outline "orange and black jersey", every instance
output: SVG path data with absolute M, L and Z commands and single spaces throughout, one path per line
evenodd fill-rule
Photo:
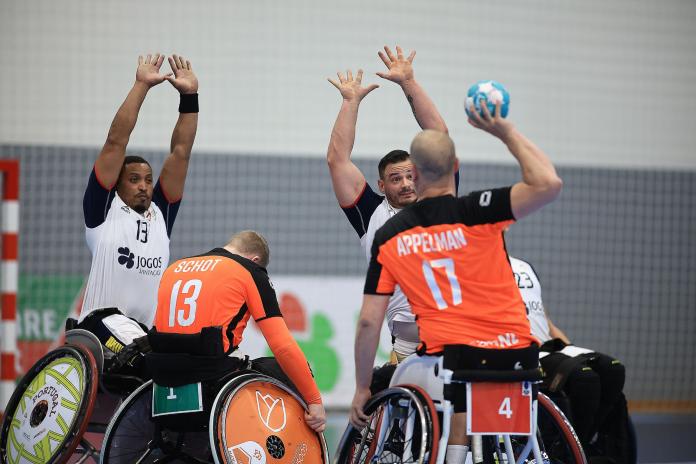
M 520 348 L 537 341 L 531 336 L 524 305 L 515 282 L 505 248 L 503 229 L 514 221 L 510 203 L 510 186 L 472 193 L 459 199 L 450 195 L 424 199 L 404 209 L 385 223 L 375 236 L 364 292 L 368 294 L 392 294 L 397 283 L 406 295 L 416 317 L 421 339 L 428 353 L 441 352 L 446 344 L 462 344 L 485 348 Z
M 251 316 L 257 321 L 272 317 L 281 317 L 280 309 L 266 270 L 255 263 L 241 256 L 233 254 L 222 248 L 216 248 L 204 254 L 181 259 L 170 265 L 163 274 L 158 293 L 158 304 L 154 324 L 158 331 L 189 334 L 198 333 L 203 327 L 214 326 L 222 327 L 224 349 L 231 352 L 242 342 L 242 334 Z
M 206 327 L 222 327 L 224 350 L 230 353 L 242 342 L 242 335 L 250 317 L 253 317 L 281 367 L 298 389 L 308 404 L 321 404 L 321 396 L 305 358 L 289 331 L 282 317 L 274 290 L 265 269 L 250 260 L 221 248 L 216 248 L 205 254 L 181 259 L 170 265 L 163 274 L 158 293 L 158 302 L 154 325 L 159 332 L 194 334 Z

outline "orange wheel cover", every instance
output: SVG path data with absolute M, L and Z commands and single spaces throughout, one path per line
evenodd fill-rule
M 323 462 L 322 445 L 318 436 L 304 421 L 304 408 L 293 396 L 273 383 L 255 380 L 244 384 L 227 397 L 218 419 L 218 441 L 220 448 L 220 454 L 227 457 L 227 462 L 237 462 L 241 464 L 281 463 L 296 464 L 315 464 Z

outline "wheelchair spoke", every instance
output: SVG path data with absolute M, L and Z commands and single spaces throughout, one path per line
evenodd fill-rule
M 338 463 L 343 464 L 351 463 L 408 464 L 421 464 L 428 462 L 433 440 L 431 416 L 424 408 L 419 397 L 407 388 L 398 387 L 387 390 L 385 394 L 378 394 L 366 406 L 365 412 L 370 416 L 367 427 L 360 430 L 349 428 L 344 435 L 339 450 Z

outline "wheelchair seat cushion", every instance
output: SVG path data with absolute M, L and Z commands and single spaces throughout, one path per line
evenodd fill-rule
M 481 348 L 465 345 L 446 345 L 444 349 L 443 367 L 454 371 L 459 370 L 524 370 L 537 368 L 539 364 L 539 349 L 537 345 L 533 344 L 528 347 L 516 349 L 497 349 Z
M 221 356 L 226 354 L 223 348 L 221 327 L 204 327 L 200 332 L 192 334 L 188 334 L 160 332 L 154 327 L 148 333 L 148 340 L 153 352 L 174 354 L 183 353 L 199 356 Z

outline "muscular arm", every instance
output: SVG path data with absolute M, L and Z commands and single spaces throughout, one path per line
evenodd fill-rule
M 95 163 L 95 174 L 104 188 L 111 189 L 116 184 L 125 156 L 126 148 L 131 134 L 136 124 L 140 109 L 150 88 L 162 82 L 167 76 L 158 74 L 164 58 L 157 53 L 154 57 L 148 54 L 146 58 L 140 56 L 136 73 L 136 81 L 118 110 L 111 124 L 106 141 Z
M 183 194 L 186 176 L 192 149 L 197 130 L 198 112 L 181 112 L 172 135 L 170 147 L 170 155 L 165 159 L 160 176 L 161 184 L 169 202 L 175 202 L 180 200 Z M 169 58 L 169 63 L 175 76 L 167 79 L 182 95 L 196 95 L 198 90 L 198 81 L 191 68 L 190 62 L 179 56 L 175 55 Z
M 358 324 L 354 347 L 356 380 L 356 390 L 351 409 L 351 423 L 358 426 L 364 425 L 367 418 L 362 409 L 370 394 L 369 389 L 372 377 L 372 371 L 380 336 L 380 332 L 389 300 L 389 295 L 379 295 L 365 294 Z
M 515 128 L 513 124 L 500 116 L 500 104 L 497 104 L 494 116 L 490 115 L 486 106 L 482 105 L 483 116 L 479 115 L 472 105 L 470 113 L 469 123 L 475 127 L 490 133 L 501 140 L 518 162 L 521 170 L 522 182 L 513 185 L 511 192 L 511 208 L 515 218 L 520 219 L 535 211 L 554 200 L 559 194 L 562 188 L 562 182 L 550 160 L 540 148 Z
M 404 58 L 403 52 L 400 46 L 396 45 L 396 57 L 389 47 L 385 46 L 383 51 L 377 52 L 380 58 L 388 68 L 388 72 L 377 72 L 378 76 L 396 83 L 400 85 L 405 95 L 418 124 L 423 129 L 430 129 L 448 133 L 448 129 L 442 117 L 432 101 L 425 91 L 415 79 L 412 64 L 416 52 L 412 51 L 408 57 Z
M 363 71 L 359 70 L 354 80 L 351 72 L 347 71 L 345 78 L 342 74 L 338 73 L 338 81 L 328 79 L 340 92 L 343 98 L 341 106 L 332 131 L 327 153 L 327 160 L 334 190 L 337 200 L 342 207 L 352 205 L 362 191 L 366 182 L 364 175 L 351 160 L 350 156 L 354 145 L 358 111 L 361 100 L 370 92 L 379 86 L 375 84 L 365 87 L 361 87 Z
M 446 133 L 448 133 L 448 129 L 444 120 L 437 109 L 435 105 L 419 83 L 414 79 L 400 84 L 410 105 L 415 118 L 422 129 L 431 129 Z

